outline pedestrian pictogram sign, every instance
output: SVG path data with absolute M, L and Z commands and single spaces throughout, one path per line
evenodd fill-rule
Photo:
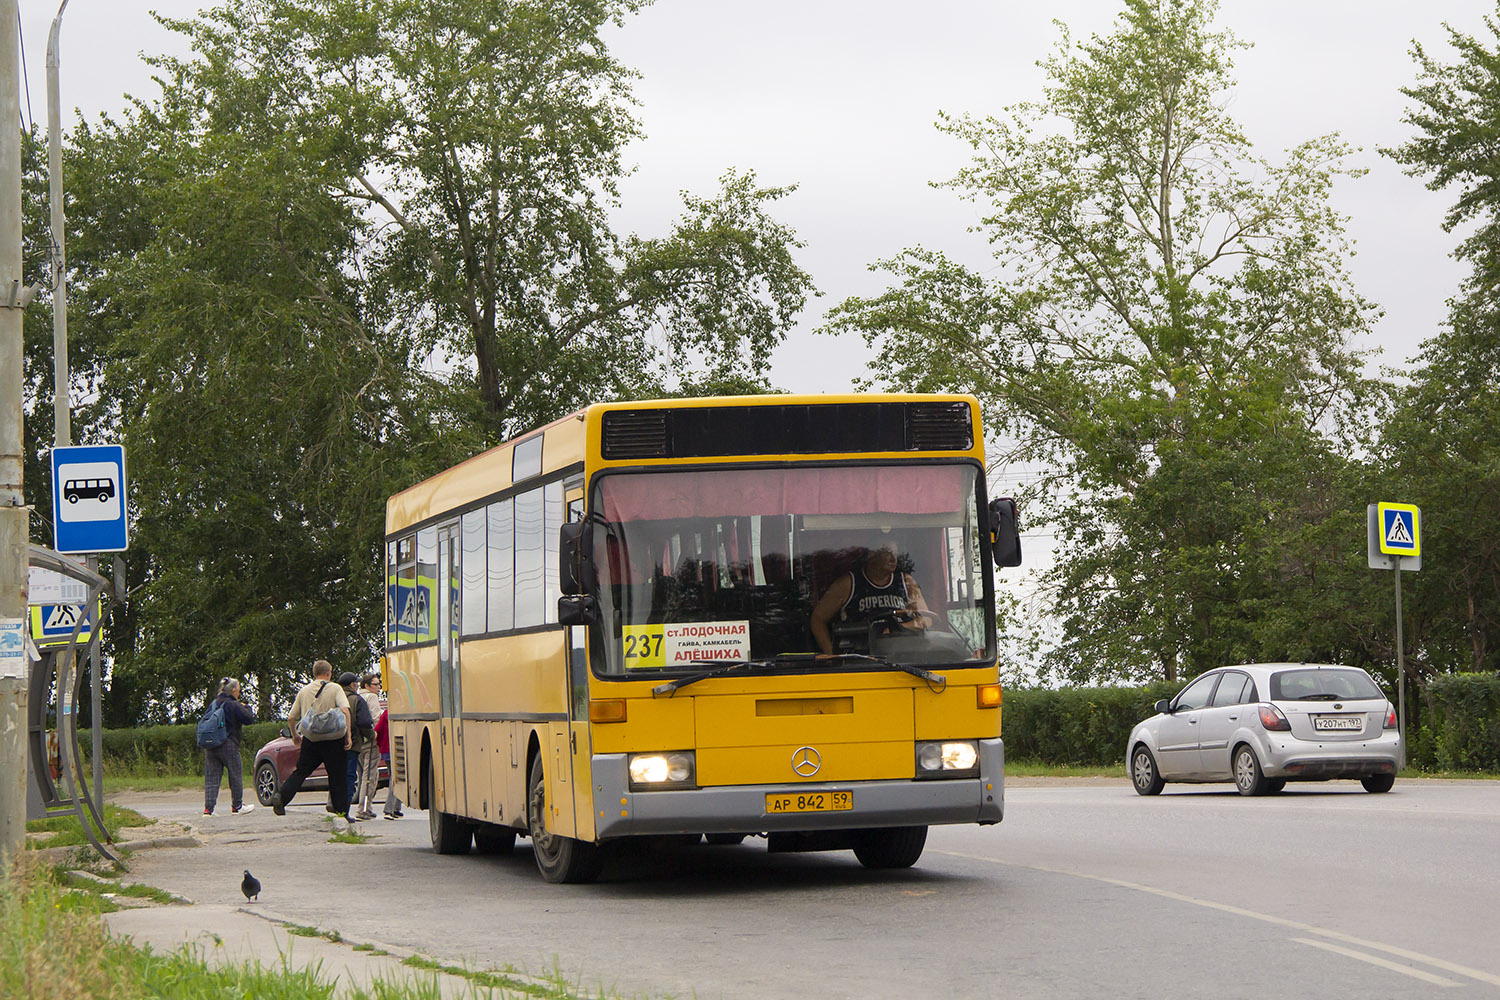
M 44 604 L 31 606 L 31 634 L 36 647 L 67 646 L 83 612 L 83 606 L 76 604 Z M 90 616 L 79 631 L 78 642 L 82 646 L 90 641 L 93 625 L 98 619 L 97 612 Z
M 1386 555 L 1407 556 L 1420 556 L 1420 510 L 1415 505 L 1394 503 L 1377 503 L 1380 552 Z

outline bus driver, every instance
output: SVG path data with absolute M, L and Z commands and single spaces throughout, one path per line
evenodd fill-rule
M 888 541 L 867 552 L 860 565 L 830 585 L 812 610 L 810 628 L 821 652 L 830 654 L 834 652 L 830 622 L 869 622 L 887 615 L 895 615 L 906 629 L 925 630 L 932 618 L 916 582 L 910 574 L 897 571 L 896 543 Z

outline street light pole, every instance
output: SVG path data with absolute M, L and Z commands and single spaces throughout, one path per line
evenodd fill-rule
M 60 131 L 60 32 L 63 15 L 70 0 L 62 0 L 50 29 L 46 55 L 46 67 L 48 102 L 49 182 L 52 250 L 54 369 L 54 448 L 71 446 L 70 373 L 68 346 L 64 191 Z M 90 684 L 92 732 L 91 751 L 92 773 L 95 800 L 102 802 L 102 734 L 100 719 L 102 707 L 101 665 L 96 651 L 91 664 Z M 68 671 L 74 668 L 72 651 L 58 655 L 69 657 L 71 662 L 59 665 Z M 87 568 L 94 569 L 92 557 L 84 561 Z
M 55 446 L 71 445 L 69 360 L 68 356 L 65 233 L 60 128 L 59 41 L 61 22 L 68 0 L 63 0 L 51 25 L 46 55 L 46 67 L 48 102 L 49 182 L 51 212 L 53 332 L 54 344 L 54 410 Z
M 25 843 L 27 760 L 27 569 L 29 554 L 29 513 L 23 492 L 23 306 L 21 302 L 21 170 L 19 65 L 18 0 L 0 0 L 0 402 L 0 532 L 0 873 L 8 872 L 13 859 L 19 858 Z

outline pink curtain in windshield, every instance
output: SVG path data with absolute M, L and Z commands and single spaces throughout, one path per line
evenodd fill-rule
M 883 466 L 804 469 L 761 469 L 609 476 L 603 482 L 603 516 L 610 521 L 660 520 L 689 517 L 720 518 L 757 515 L 812 514 L 950 514 L 961 509 L 965 478 L 963 466 Z

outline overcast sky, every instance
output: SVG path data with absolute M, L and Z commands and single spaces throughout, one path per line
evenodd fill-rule
M 1027 4 L 958 0 L 894 3 L 883 0 L 759 0 L 752 4 L 697 0 L 659 0 L 612 36 L 617 57 L 643 74 L 635 89 L 647 138 L 628 152 L 638 171 L 625 186 L 620 229 L 648 234 L 662 233 L 680 208 L 679 190 L 708 194 L 725 168 L 755 169 L 764 183 L 800 185 L 776 210 L 808 244 L 800 259 L 824 295 L 809 306 L 801 329 L 776 355 L 773 382 L 796 391 L 843 391 L 864 370 L 864 347 L 811 334 L 825 310 L 852 294 L 873 294 L 885 287 L 885 277 L 867 271 L 869 262 L 920 244 L 982 267 L 989 251 L 964 229 L 974 220 L 974 207 L 928 183 L 949 178 L 966 162 L 966 148 L 932 127 L 938 112 L 997 114 L 1007 105 L 1039 97 L 1044 76 L 1036 66 L 1059 36 L 1053 17 L 1068 23 L 1075 38 L 1110 31 L 1120 6 L 1106 0 L 1057 0 Z M 1496 4 L 1467 0 L 1223 0 L 1219 22 L 1255 47 L 1238 55 L 1232 113 L 1265 158 L 1314 135 L 1337 131 L 1355 147 L 1368 176 L 1342 183 L 1335 194 L 1359 251 L 1350 268 L 1362 293 L 1386 309 L 1371 345 L 1384 348 L 1384 364 L 1400 367 L 1437 328 L 1463 271 L 1448 258 L 1455 240 L 1439 227 L 1451 194 L 1429 192 L 1375 151 L 1403 141 L 1401 86 L 1413 82 L 1412 39 L 1446 55 L 1442 21 L 1476 34 Z M 61 93 L 65 129 L 79 112 L 89 117 L 123 108 L 125 94 L 156 95 L 141 53 L 184 52 L 181 40 L 154 23 L 147 10 L 188 17 L 202 5 L 194 0 L 70 0 L 62 26 Z M 57 3 L 20 0 L 31 117 L 46 122 L 45 46 Z

